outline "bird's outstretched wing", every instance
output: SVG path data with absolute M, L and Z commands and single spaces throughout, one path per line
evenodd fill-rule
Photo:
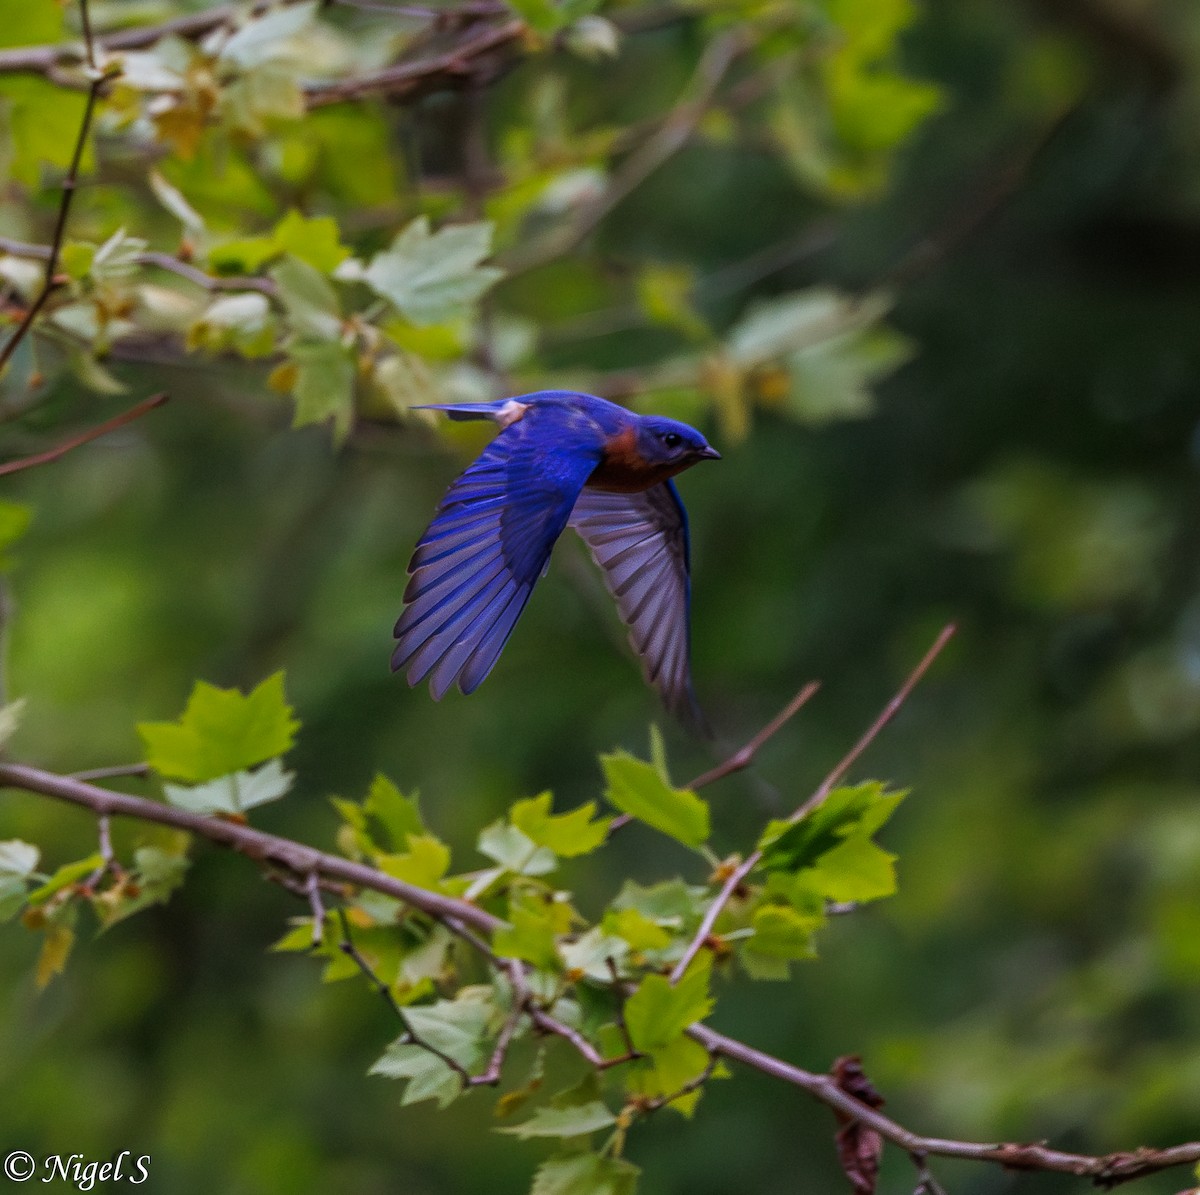
M 570 524 L 587 544 L 630 632 L 630 641 L 641 660 L 647 682 L 657 689 L 669 710 L 702 731 L 707 729 L 691 683 L 689 606 L 690 600 L 688 519 L 673 483 L 669 480 L 638 493 L 616 493 L 584 489 L 570 514 Z
M 415 550 L 404 599 L 407 604 L 396 626 L 392 670 L 406 669 L 412 686 L 429 676 L 432 696 L 439 700 L 456 680 L 461 691 L 470 694 L 483 680 L 494 665 L 548 560 L 583 486 L 601 457 L 602 446 L 595 432 L 558 408 L 534 406 L 505 428 L 472 465 L 451 485 Z

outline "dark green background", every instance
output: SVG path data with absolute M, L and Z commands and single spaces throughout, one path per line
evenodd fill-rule
M 882 838 L 900 857 L 899 896 L 834 924 L 790 985 L 720 981 L 716 1027 L 814 1070 L 857 1052 L 899 1121 L 932 1135 L 1039 1140 L 1094 1153 L 1200 1136 L 1200 604 L 1196 530 L 1200 333 L 1200 13 L 1189 3 L 978 3 L 930 3 L 904 43 L 908 68 L 945 86 L 945 106 L 905 148 L 884 195 L 840 206 L 815 203 L 754 145 L 694 146 L 677 155 L 604 224 L 604 251 L 687 259 L 703 274 L 823 220 L 833 235 L 821 250 L 754 283 L 759 297 L 829 281 L 853 289 L 896 278 L 894 322 L 920 352 L 881 388 L 874 418 L 815 428 L 762 411 L 741 443 L 697 416 L 725 456 L 681 480 L 693 527 L 695 669 L 700 695 L 728 743 L 744 741 L 809 677 L 823 692 L 764 752 L 754 776 L 711 789 L 718 850 L 746 849 L 766 814 L 796 805 L 864 729 L 946 620 L 961 628 L 939 665 L 855 772 L 914 789 Z M 470 867 L 474 834 L 515 798 L 551 788 L 563 807 L 599 795 L 598 750 L 643 750 L 655 708 L 579 544 L 564 542 L 494 674 L 476 695 L 435 704 L 386 669 L 408 555 L 441 491 L 479 440 L 449 446 L 432 432 L 369 427 L 336 453 L 321 430 L 289 431 L 287 411 L 242 366 L 188 363 L 159 374 L 173 401 L 139 424 L 3 486 L 37 511 L 14 568 L 9 688 L 30 701 L 14 755 L 64 771 L 136 759 L 135 721 L 176 716 L 195 678 L 247 687 L 281 667 L 304 731 L 289 761 L 302 778 L 294 796 L 255 815 L 255 824 L 324 846 L 332 843 L 331 792 L 358 798 L 377 769 L 420 794 L 427 819 Z M 39 941 L 16 924 L 0 936 L 0 1141 L 35 1153 L 151 1153 L 154 1192 L 522 1192 L 542 1153 L 491 1132 L 490 1098 L 477 1093 L 448 1111 L 399 1107 L 399 1088 L 364 1072 L 398 1028 L 362 984 L 319 985 L 316 963 L 265 952 L 300 905 L 237 857 L 198 846 L 187 887 L 170 902 L 77 947 L 66 974 L 38 994 L 31 973 Z M 691 1123 L 665 1111 L 629 1139 L 646 1192 L 840 1191 L 829 1112 L 785 1086 L 743 1072 L 710 1087 Z M 656 80 L 672 95 L 695 53 L 687 28 L 632 38 L 618 68 L 567 70 L 574 103 L 632 117 L 631 80 Z M 595 911 L 627 875 L 664 878 L 695 864 L 652 833 L 633 828 L 571 878 L 581 904 Z M 93 850 L 93 820 L 28 795 L 3 796 L 0 835 L 39 841 L 53 863 Z M 547 366 L 625 368 L 658 355 L 663 334 L 640 331 L 559 344 Z M 538 316 L 598 307 L 568 268 L 515 280 L 497 299 Z M 952 1192 L 1084 1190 L 1084 1183 L 939 1162 L 934 1171 Z M 518 68 L 487 98 L 498 130 L 539 65 Z M 713 759 L 670 726 L 672 772 L 682 781 Z M 735 317 L 750 294 L 704 294 L 701 309 L 720 326 Z M 884 1189 L 911 1190 L 912 1168 L 889 1149 Z M 1182 1171 L 1138 1186 L 1167 1194 L 1190 1184 Z

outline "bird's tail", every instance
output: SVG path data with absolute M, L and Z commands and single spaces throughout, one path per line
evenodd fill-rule
M 515 405 L 524 406 L 516 403 L 512 398 L 486 402 L 452 403 L 420 404 L 411 408 L 419 410 L 438 410 L 446 412 L 452 420 L 462 421 L 473 420 L 489 420 L 503 423 L 510 419 Z

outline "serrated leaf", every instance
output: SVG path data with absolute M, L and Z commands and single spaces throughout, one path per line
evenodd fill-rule
M 566 858 L 584 855 L 595 849 L 604 842 L 611 820 L 607 818 L 592 820 L 597 810 L 593 801 L 567 813 L 556 815 L 551 813 L 552 797 L 548 791 L 535 797 L 515 802 L 510 813 L 510 821 L 532 841 L 547 848 L 559 857 Z
M 451 1058 L 469 1072 L 484 1058 L 488 1023 L 495 1010 L 491 989 L 466 989 L 454 1000 L 439 1000 L 434 1005 L 406 1007 L 402 1014 L 406 1023 L 419 1040 Z
M 682 1034 L 688 1026 L 704 1019 L 711 1012 L 714 1002 L 709 993 L 712 958 L 707 952 L 701 952 L 677 984 L 673 985 L 665 976 L 647 975 L 625 1003 L 624 1014 L 627 1029 L 636 1048 L 642 1052 L 665 1047 Z
M 445 876 L 449 868 L 451 856 L 449 848 L 432 834 L 410 834 L 407 839 L 408 851 L 403 853 L 379 855 L 375 863 L 385 873 L 405 882 L 427 889 L 436 889 L 440 880 Z
M 137 725 L 150 766 L 161 775 L 190 782 L 202 782 L 233 774 L 283 754 L 292 747 L 298 724 L 284 696 L 284 673 L 278 671 L 244 696 L 238 689 L 222 689 L 202 681 L 198 681 L 178 722 L 144 723 Z
M 825 917 L 819 914 L 805 916 L 790 906 L 767 904 L 756 909 L 752 919 L 755 935 L 751 942 L 756 953 L 787 960 L 811 959 L 816 955 L 812 940 L 814 932 L 824 924 Z
M 408 1081 L 401 1103 L 406 1106 L 428 1099 L 435 1099 L 439 1107 L 445 1109 L 463 1091 L 460 1077 L 447 1063 L 425 1049 L 401 1038 L 394 1042 L 371 1067 L 368 1073 Z
M 362 277 L 377 293 L 391 301 L 406 318 L 418 325 L 445 323 L 466 315 L 470 308 L 504 273 L 500 269 L 479 265 L 491 253 L 492 225 L 488 222 L 448 226 L 431 233 L 428 218 L 422 216 L 408 224 L 397 236 L 389 249 L 374 255 Z
M 164 784 L 164 792 L 169 804 L 199 814 L 224 813 L 241 814 L 254 807 L 280 799 L 290 791 L 295 779 L 295 774 L 284 770 L 280 759 L 272 759 L 254 771 L 241 770 L 195 786 Z
M 605 915 L 602 924 L 606 931 L 621 938 L 635 951 L 656 950 L 664 949 L 671 943 L 672 936 L 668 930 L 646 916 L 636 907 L 609 910 Z
M 685 1086 L 703 1074 L 709 1063 L 708 1052 L 701 1044 L 685 1036 L 678 1036 L 668 1044 L 650 1051 L 646 1059 L 635 1061 L 627 1073 L 626 1083 L 631 1093 L 652 1098 L 673 1096 Z M 670 1100 L 667 1106 L 687 1117 L 691 1116 L 702 1092 L 698 1088 Z
M 308 265 L 325 275 L 332 274 L 338 265 L 349 256 L 349 250 L 340 243 L 338 226 L 335 218 L 327 216 L 306 218 L 292 208 L 276 226 L 272 238 L 279 250 Z
M 585 1104 L 558 1107 L 550 1106 L 538 1108 L 530 1119 L 518 1125 L 501 1127 L 494 1130 L 523 1139 L 550 1137 L 569 1138 L 585 1135 L 616 1124 L 616 1117 L 606 1105 L 599 1101 Z
M 488 826 L 480 833 L 477 844 L 479 851 L 497 862 L 502 868 L 515 874 L 534 876 L 544 875 L 553 871 L 557 865 L 557 860 L 553 852 L 535 842 L 520 829 L 506 821 L 496 821 Z
M 683 880 L 676 878 L 646 887 L 631 880 L 626 881 L 610 906 L 615 910 L 635 909 L 656 924 L 669 929 L 678 929 L 702 916 L 710 895 L 706 888 L 687 885 Z
M 292 393 L 295 403 L 293 428 L 332 421 L 335 441 L 340 443 L 350 431 L 354 412 L 354 387 L 356 364 L 353 351 L 336 341 L 298 342 L 290 347 L 289 353 L 297 371 Z
M 396 851 L 406 847 L 410 835 L 426 833 L 416 796 L 406 798 L 392 781 L 382 773 L 377 773 L 372 781 L 362 805 L 363 812 L 381 825 L 385 833 L 387 843 Z
M 257 272 L 266 262 L 279 255 L 280 250 L 273 237 L 263 236 L 232 239 L 211 247 L 208 251 L 207 260 L 210 266 L 219 273 L 248 272 Z
M 13 878 L 24 879 L 30 876 L 36 868 L 40 855 L 39 847 L 19 840 L 0 841 L 0 878 Z
M 837 846 L 840 841 L 856 833 L 870 835 L 883 825 L 906 794 L 902 792 L 889 794 L 881 782 L 870 781 L 856 786 L 843 786 L 833 790 L 820 805 L 798 821 L 771 820 L 759 838 L 758 848 L 763 854 L 762 866 L 768 870 L 795 870 L 814 865 L 823 854 Z
M 560 966 L 560 959 L 556 949 L 556 936 L 567 931 L 570 921 L 570 907 L 553 902 L 521 897 L 521 893 L 515 893 L 511 899 L 507 925 L 495 931 L 493 938 L 493 950 L 500 957 L 522 959 L 543 970 L 557 970 Z
M 893 895 L 896 890 L 895 856 L 871 841 L 866 834 L 859 833 L 851 836 L 821 856 L 820 861 L 805 875 L 808 881 L 818 887 L 822 894 L 832 900 L 865 902 Z
M 709 809 L 707 803 L 690 790 L 674 788 L 664 777 L 661 766 L 638 759 L 622 749 L 611 754 L 601 756 L 601 763 L 607 782 L 605 797 L 614 806 L 688 846 L 697 847 L 707 841 L 710 833 Z
M 535 1175 L 530 1195 L 633 1195 L 640 1172 L 639 1168 L 624 1158 L 572 1152 L 550 1158 L 541 1165 Z
M 288 314 L 290 325 L 300 337 L 336 343 L 341 337 L 342 319 L 337 295 L 326 278 L 308 262 L 290 254 L 285 256 L 268 272 L 278 289 L 280 299 Z

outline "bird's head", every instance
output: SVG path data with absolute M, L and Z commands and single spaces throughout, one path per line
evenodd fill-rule
M 673 474 L 704 460 L 720 460 L 720 454 L 710 446 L 703 435 L 695 429 L 681 422 L 658 416 L 645 416 L 639 420 L 638 449 L 648 465 L 669 466 Z

